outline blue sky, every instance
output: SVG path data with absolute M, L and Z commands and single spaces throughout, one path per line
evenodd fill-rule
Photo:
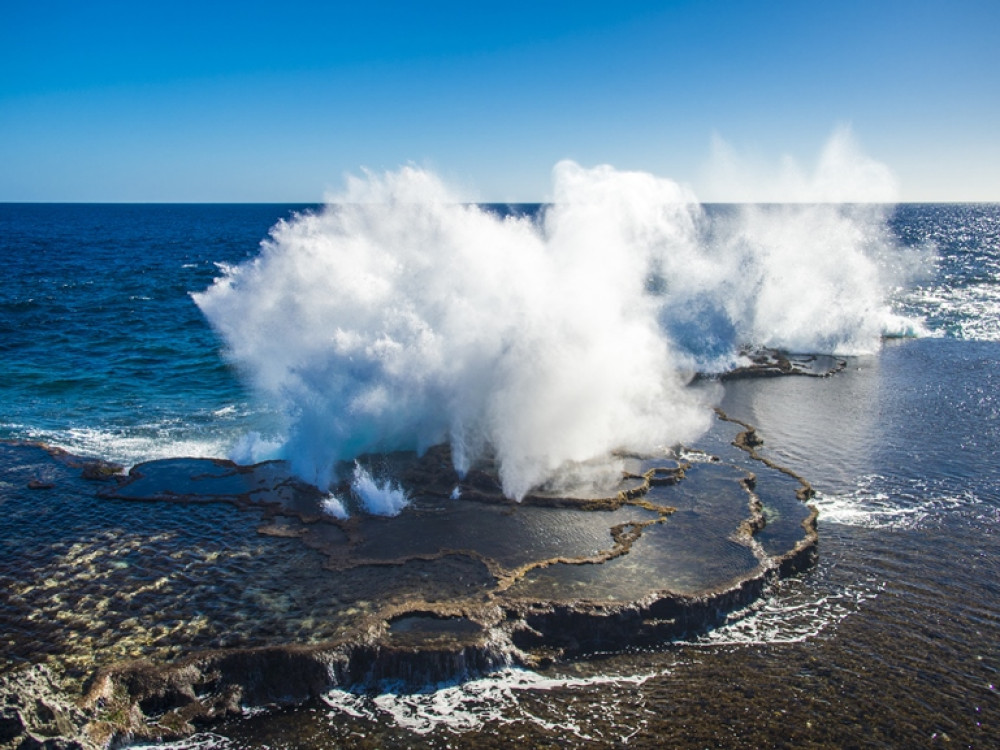
M 787 154 L 808 169 L 834 129 L 848 124 L 865 154 L 893 169 L 903 200 L 1000 200 L 1000 3 L 995 0 L 820 2 L 504 2 L 500 3 L 280 2 L 38 2 L 5 2 L 0 25 L 0 201 L 316 201 L 362 168 L 393 169 L 408 163 L 429 167 L 478 200 L 531 201 L 547 198 L 553 165 L 561 159 L 649 171 L 690 185 L 705 200 L 727 199 L 722 190 L 705 186 L 713 139 L 722 139 L 751 162 L 776 163 Z

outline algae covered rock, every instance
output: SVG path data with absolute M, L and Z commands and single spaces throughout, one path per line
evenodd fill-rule
M 97 746 L 84 735 L 84 727 L 88 718 L 84 711 L 68 701 L 52 672 L 42 664 L 0 675 L 0 750 L 27 750 L 33 748 L 44 748 L 48 750 L 89 750 Z

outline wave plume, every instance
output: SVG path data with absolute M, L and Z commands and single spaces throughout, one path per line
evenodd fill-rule
M 226 342 L 228 354 L 263 396 L 281 407 L 289 422 L 279 450 L 300 475 L 322 487 L 330 486 L 341 463 L 369 451 L 419 450 L 447 440 L 460 474 L 482 459 L 495 460 L 505 494 L 518 499 L 537 486 L 561 486 L 582 467 L 621 451 L 647 452 L 697 437 L 711 424 L 705 391 L 685 387 L 693 372 L 733 367 L 743 344 L 758 344 L 800 351 L 856 352 L 874 349 L 891 314 L 885 298 L 887 260 L 892 254 L 882 208 L 835 205 L 751 206 L 707 211 L 688 190 L 668 179 L 601 166 L 589 170 L 567 160 L 554 167 L 553 202 L 536 213 L 507 212 L 461 202 L 435 174 L 414 167 L 349 179 L 346 191 L 321 209 L 278 223 L 253 260 L 231 268 L 194 299 Z

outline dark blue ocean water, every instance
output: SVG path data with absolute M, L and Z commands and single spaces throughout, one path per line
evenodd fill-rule
M 169 455 L 223 456 L 247 431 L 265 429 L 274 421 L 266 403 L 252 400 L 239 373 L 221 355 L 222 343 L 189 295 L 206 289 L 224 266 L 245 262 L 259 253 L 259 245 L 276 221 L 313 207 L 282 205 L 102 205 L 0 204 L 0 355 L 0 439 L 38 439 L 82 453 L 128 464 Z M 962 358 L 975 349 L 973 342 L 1000 342 L 1000 230 L 996 205 L 903 205 L 894 211 L 889 224 L 902 245 L 932 246 L 937 262 L 893 303 L 900 313 L 923 319 L 935 335 L 970 343 L 957 349 Z M 922 359 L 947 346 L 913 347 Z M 537 205 L 518 209 L 535 213 Z
M 38 439 L 90 455 L 128 463 L 168 454 L 223 455 L 248 415 L 247 397 L 236 373 L 220 358 L 220 343 L 188 294 L 206 288 L 218 273 L 217 263 L 238 263 L 253 255 L 272 224 L 302 207 L 267 205 L 86 205 L 0 204 L 0 261 L 5 272 L 0 287 L 0 438 Z
M 848 358 L 847 370 L 828 379 L 787 378 L 729 382 L 721 399 L 727 413 L 758 425 L 769 455 L 812 480 L 820 513 L 820 563 L 813 572 L 783 585 L 763 607 L 701 643 L 655 655 L 622 656 L 572 667 L 587 679 L 576 684 L 563 673 L 541 687 L 479 686 L 477 694 L 398 697 L 348 707 L 353 719 L 301 712 L 229 729 L 234 740 L 213 739 L 219 746 L 260 746 L 322 746 L 331 736 L 348 746 L 365 731 L 386 747 L 430 742 L 476 746 L 475 729 L 500 726 L 531 743 L 564 739 L 577 746 L 607 745 L 632 736 L 641 747 L 687 731 L 713 711 L 718 720 L 695 733 L 703 745 L 748 747 L 780 744 L 793 735 L 801 745 L 910 746 L 956 740 L 964 746 L 994 746 L 1000 739 L 1000 536 L 1000 205 L 901 205 L 892 212 L 888 226 L 899 244 L 923 251 L 929 260 L 921 275 L 890 294 L 895 313 L 924 320 L 926 336 L 886 341 L 877 353 Z M 159 456 L 225 456 L 247 431 L 265 430 L 280 417 L 251 393 L 192 298 L 221 274 L 220 266 L 253 259 L 274 222 L 310 207 L 281 205 L 0 205 L 0 440 L 42 440 L 76 452 L 129 464 Z M 743 692 L 726 697 L 717 690 L 723 679 Z M 820 735 L 804 727 L 818 716 L 827 723 Z M 765 702 L 774 714 L 745 718 Z M 416 715 L 429 735 L 411 732 Z M 611 725 L 619 735 L 598 736 Z M 585 681 L 606 673 L 615 679 Z

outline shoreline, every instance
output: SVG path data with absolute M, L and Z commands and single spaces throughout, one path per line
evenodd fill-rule
M 577 596 L 565 601 L 526 595 L 520 590 L 528 578 L 556 568 L 562 572 L 595 569 L 627 556 L 650 528 L 665 526 L 675 509 L 647 497 L 654 485 L 662 493 L 694 481 L 684 473 L 720 472 L 724 462 L 677 463 L 673 466 L 649 468 L 641 491 L 618 492 L 603 501 L 534 497 L 516 509 L 518 515 L 538 512 L 599 518 L 614 543 L 597 555 L 543 557 L 527 565 L 514 565 L 514 558 L 487 562 L 488 555 L 463 556 L 462 550 L 441 549 L 436 558 L 423 555 L 356 560 L 345 567 L 334 565 L 341 573 L 375 565 L 382 571 L 401 570 L 414 563 L 484 564 L 493 582 L 490 591 L 441 602 L 433 595 L 386 602 L 352 624 L 353 636 L 316 643 L 287 643 L 238 648 L 202 649 L 163 663 L 144 659 L 107 664 L 91 674 L 78 700 L 78 714 L 50 708 L 51 715 L 72 721 L 78 741 L 101 745 L 115 738 L 179 738 L 194 732 L 196 728 L 253 707 L 298 705 L 333 687 L 373 686 L 386 679 L 400 680 L 412 686 L 456 678 L 467 679 L 509 666 L 536 667 L 606 651 L 658 646 L 714 627 L 728 614 L 754 603 L 773 582 L 806 569 L 816 561 L 816 509 L 809 511 L 798 543 L 782 555 L 767 555 L 752 538 L 765 524 L 754 473 L 738 470 L 735 491 L 744 497 L 741 520 L 726 534 L 752 551 L 757 563 L 751 571 L 693 594 L 656 586 L 644 596 L 623 602 Z M 278 535 L 323 549 L 305 537 L 319 527 L 338 527 L 334 520 L 317 518 L 292 502 L 298 516 L 293 523 L 289 514 L 288 477 L 270 476 L 286 503 L 248 501 L 248 495 L 205 494 L 201 501 L 225 503 L 262 513 L 258 534 L 268 535 L 267 521 L 279 518 L 285 523 Z M 62 451 L 49 449 L 47 453 L 97 486 L 103 499 L 122 498 L 142 476 L 142 466 L 133 469 L 136 479 L 116 479 L 108 464 L 77 459 Z M 718 413 L 719 422 L 742 428 L 732 441 L 768 474 L 775 468 L 755 453 L 754 429 Z M 165 491 L 123 502 L 187 504 L 199 501 L 196 496 Z M 500 508 L 491 498 L 464 498 L 459 507 Z M 199 460 L 221 469 L 253 474 L 252 469 L 220 461 Z M 642 515 L 613 525 L 605 517 L 622 512 Z M 36 731 L 30 718 L 16 712 L 25 732 Z M 808 483 L 796 477 L 803 491 L 794 502 L 808 499 Z M 59 491 L 58 482 L 32 493 Z M 201 482 L 210 476 L 201 470 Z

